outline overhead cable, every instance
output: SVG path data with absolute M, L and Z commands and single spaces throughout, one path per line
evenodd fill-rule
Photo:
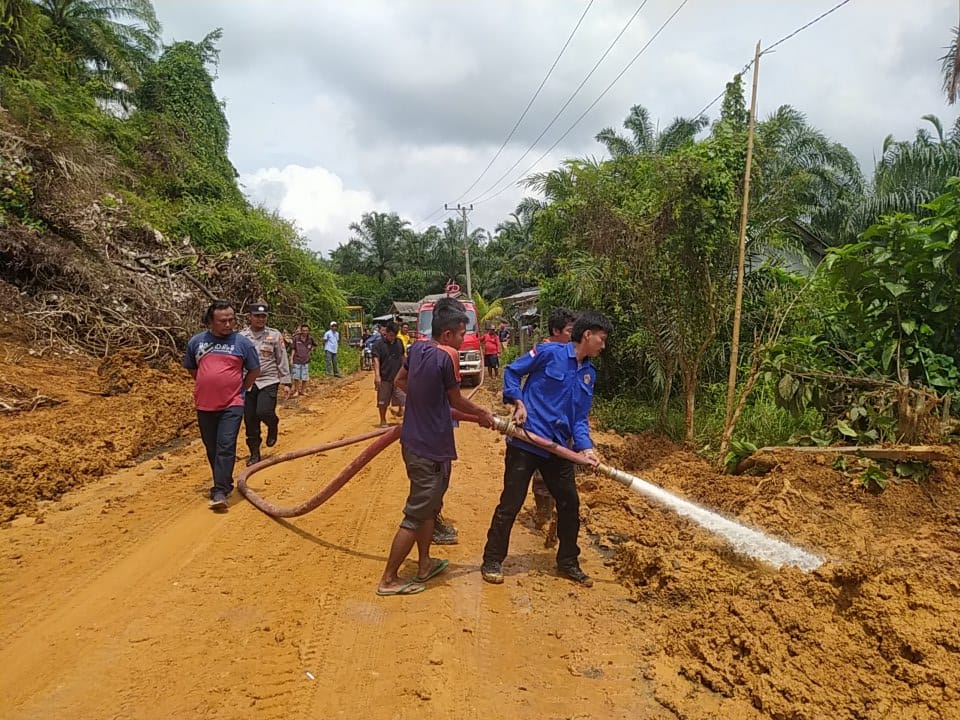
M 498 186 L 520 163 L 527 156 L 533 151 L 537 144 L 556 122 L 565 110 L 576 97 L 601 64 L 630 26 L 649 0 L 643 0 L 617 35 L 580 83 L 533 142 L 521 156 L 496 180 L 486 189 L 476 197 L 482 197 Z
M 810 21 L 784 36 L 768 47 L 762 50 L 761 56 L 773 51 L 775 48 L 821 20 L 834 12 L 852 0 L 843 0 Z M 698 117 L 702 115 L 721 99 L 726 91 L 724 90 L 694 116 L 692 117 Z M 738 74 L 742 75 L 748 71 L 753 65 L 753 58 L 749 61 Z
M 502 187 L 495 194 L 471 201 L 475 204 L 481 204 L 493 199 L 501 194 L 525 177 L 558 145 L 600 101 L 631 67 L 670 23 L 690 0 L 683 0 L 672 13 L 618 74 L 606 87 L 600 94 L 567 129 L 533 164 L 520 174 L 518 178 Z
M 466 194 L 470 192 L 485 175 L 500 156 L 505 148 L 516 132 L 553 72 L 595 1 L 589 0 L 587 5 L 538 87 L 526 106 L 499 148 L 483 170 L 471 184 L 453 202 L 459 202 Z

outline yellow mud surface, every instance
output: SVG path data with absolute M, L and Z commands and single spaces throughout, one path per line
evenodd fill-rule
M 374 593 L 408 488 L 398 446 L 389 447 L 321 508 L 303 518 L 275 522 L 235 495 L 227 514 L 213 514 L 205 507 L 209 473 L 190 410 L 189 379 L 175 368 L 152 368 L 129 356 L 106 366 L 24 357 L 6 366 L 0 380 L 67 400 L 58 406 L 0 417 L 0 502 L 6 518 L 0 536 L 0 718 L 542 718 L 960 718 L 960 561 L 960 504 L 955 463 L 939 463 L 927 483 L 893 485 L 876 497 L 851 486 L 824 461 L 780 456 L 778 467 L 764 477 L 718 477 L 704 462 L 657 437 L 622 438 L 598 434 L 604 453 L 621 467 L 827 556 L 831 561 L 814 574 L 769 569 L 729 553 L 720 541 L 604 479 L 581 475 L 583 565 L 597 583 L 586 590 L 554 575 L 553 556 L 532 524 L 532 497 L 514 529 L 504 585 L 490 586 L 479 579 L 479 557 L 501 482 L 503 443 L 494 433 L 470 425 L 458 429 L 459 453 L 444 514 L 460 528 L 460 545 L 434 549 L 451 566 L 417 596 L 380 598 Z M 378 423 L 370 374 L 357 374 L 335 385 L 313 383 L 311 397 L 283 404 L 279 453 L 369 431 Z M 293 505 L 315 493 L 357 453 L 345 447 L 267 469 L 251 478 L 251 486 L 274 503 Z M 477 398 L 497 408 L 495 395 L 483 390 Z

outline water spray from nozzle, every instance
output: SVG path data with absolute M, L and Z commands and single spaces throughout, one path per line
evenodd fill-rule
M 495 428 L 503 434 L 539 447 L 578 464 L 592 465 L 597 472 L 624 485 L 629 489 L 664 507 L 668 508 L 727 541 L 736 552 L 767 563 L 777 568 L 791 565 L 806 571 L 812 571 L 820 567 L 824 562 L 822 558 L 808 551 L 737 522 L 680 497 L 648 481 L 602 463 L 595 465 L 582 456 L 564 447 L 529 432 L 508 418 L 496 418 Z

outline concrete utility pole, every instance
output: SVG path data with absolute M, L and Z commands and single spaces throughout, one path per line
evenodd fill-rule
M 469 247 L 469 239 L 467 225 L 467 212 L 473 210 L 473 205 L 463 206 L 457 203 L 456 207 L 451 207 L 445 203 L 444 208 L 448 210 L 460 211 L 463 225 L 463 232 L 466 267 L 466 282 L 468 299 L 473 300 L 472 292 L 471 269 Z

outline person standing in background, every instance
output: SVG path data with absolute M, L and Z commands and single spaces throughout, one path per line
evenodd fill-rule
M 508 346 L 510 339 L 510 330 L 506 321 L 500 320 L 498 334 L 502 346 Z
M 325 369 L 327 377 L 331 375 L 337 378 L 341 377 L 338 367 L 338 356 L 339 338 L 338 325 L 336 321 L 332 321 L 329 328 L 323 336 L 325 357 Z
M 397 325 L 393 322 L 388 322 L 383 335 L 372 347 L 373 359 L 374 381 L 377 397 L 377 403 L 380 420 L 380 427 L 387 427 L 386 413 L 388 408 L 392 405 L 391 409 L 396 416 L 402 416 L 405 399 L 405 394 L 395 384 L 395 378 L 403 366 L 405 354 L 405 349 L 397 334 Z
M 412 339 L 409 333 L 409 327 L 408 323 L 404 322 L 400 324 L 400 330 L 397 336 L 400 339 L 404 346 L 404 351 L 409 351 Z
M 300 325 L 298 333 L 294 336 L 291 342 L 292 365 L 293 397 L 307 394 L 307 385 L 309 378 L 309 366 L 311 353 L 319 345 L 309 333 L 309 326 L 304 323 Z
M 489 377 L 492 378 L 499 376 L 499 357 L 502 350 L 502 345 L 498 334 L 492 326 L 491 326 L 481 339 L 481 343 L 483 347 L 484 361 Z

